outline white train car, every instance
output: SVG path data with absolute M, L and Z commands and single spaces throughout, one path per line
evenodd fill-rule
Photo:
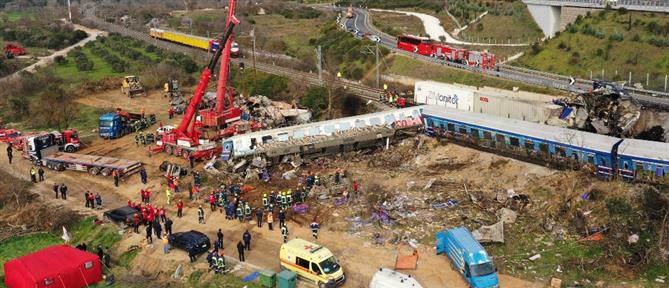
M 226 160 L 249 156 L 254 154 L 259 144 L 270 143 L 277 141 L 286 142 L 310 136 L 319 136 L 317 135 L 330 136 L 337 132 L 341 132 L 356 128 L 379 126 L 403 125 L 411 120 L 420 119 L 422 106 L 416 106 L 407 108 L 386 111 L 342 118 L 287 127 L 269 130 L 259 131 L 247 134 L 236 135 L 223 140 L 223 151 L 221 156 L 221 160 L 228 161 Z

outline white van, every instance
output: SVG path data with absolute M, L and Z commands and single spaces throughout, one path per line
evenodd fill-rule
M 369 284 L 369 288 L 423 288 L 416 279 L 409 275 L 404 274 L 393 270 L 384 268 L 380 268 L 374 275 Z

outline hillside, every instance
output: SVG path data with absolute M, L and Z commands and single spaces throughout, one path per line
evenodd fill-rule
M 641 83 L 646 87 L 646 76 L 649 72 L 649 89 L 664 89 L 664 79 L 669 70 L 669 15 L 657 15 L 650 13 L 602 10 L 579 18 L 564 31 L 554 38 L 541 45 L 535 45 L 527 55 L 519 59 L 518 65 L 546 71 L 568 75 L 572 75 L 588 79 L 593 72 L 593 78 L 601 78 L 604 73 L 604 79 L 618 81 L 627 80 L 631 71 L 633 83 Z
M 503 2 L 499 4 L 491 5 L 484 9 L 489 12 L 479 20 L 472 24 L 468 25 L 467 29 L 463 30 L 460 35 L 460 39 L 468 39 L 478 42 L 485 42 L 489 41 L 494 42 L 529 43 L 544 36 L 528 11 L 527 6 L 520 1 L 514 1 L 512 2 Z M 460 15 L 457 13 L 451 12 L 451 14 Z M 463 26 L 466 22 L 461 22 Z

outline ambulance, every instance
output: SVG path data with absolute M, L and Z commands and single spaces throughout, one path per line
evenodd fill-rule
M 289 270 L 295 273 L 302 278 L 305 278 L 317 284 L 319 288 L 332 287 L 337 287 L 343 285 L 346 279 L 343 269 L 338 263 L 336 258 L 330 250 L 318 244 L 301 239 L 293 239 L 282 245 L 280 249 L 280 265 L 282 269 Z

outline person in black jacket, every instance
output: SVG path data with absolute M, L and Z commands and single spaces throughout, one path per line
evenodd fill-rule
M 152 225 L 147 225 L 146 228 L 146 237 L 148 244 L 152 244 Z
M 246 250 L 250 251 L 251 241 L 251 235 L 247 229 L 243 235 L 244 247 L 245 245 Z
M 162 229 L 160 222 L 157 218 L 153 220 L 154 231 L 155 233 L 157 238 L 160 239 L 161 239 Z
M 164 224 L 165 228 L 165 231 L 168 235 L 172 235 L 172 229 L 173 221 L 169 218 L 167 218 Z
M 239 261 L 241 262 L 245 262 L 244 251 L 245 247 L 241 240 L 239 241 L 237 245 L 237 249 L 239 254 Z

